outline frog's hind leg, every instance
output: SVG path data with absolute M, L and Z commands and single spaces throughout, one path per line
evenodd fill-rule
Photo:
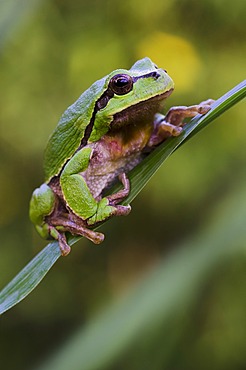
M 104 234 L 97 232 L 94 231 L 81 224 L 81 220 L 74 215 L 76 219 L 76 220 L 59 217 L 53 220 L 52 219 L 52 224 L 55 228 L 55 229 L 58 234 L 56 238 L 58 240 L 62 254 L 63 256 L 68 254 L 70 251 L 70 247 L 67 243 L 66 238 L 64 233 L 69 232 L 73 235 L 80 235 L 90 240 L 95 244 L 100 244 L 104 239 Z
M 86 227 L 77 224 L 69 220 L 62 218 L 58 218 L 52 221 L 52 226 L 49 226 L 50 234 L 54 239 L 58 241 L 62 256 L 66 256 L 71 252 L 71 248 L 68 244 L 65 232 L 69 232 L 73 235 L 80 235 L 90 240 L 95 244 L 100 244 L 104 239 L 104 234 L 91 230 Z

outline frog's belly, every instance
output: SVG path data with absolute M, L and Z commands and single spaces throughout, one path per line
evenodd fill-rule
M 118 178 L 119 174 L 128 172 L 132 169 L 139 163 L 140 163 L 145 156 L 141 153 L 135 154 L 128 157 L 127 159 L 125 158 L 118 159 L 117 161 L 109 161 L 101 164 L 97 167 L 93 166 L 93 170 L 89 167 L 82 175 L 85 179 L 88 186 L 94 198 L 100 198 L 103 191 L 111 186 L 115 183 Z

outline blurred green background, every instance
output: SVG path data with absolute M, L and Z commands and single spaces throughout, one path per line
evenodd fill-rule
M 48 1 L 0 0 L 0 84 L 1 88 L 0 109 L 0 224 L 1 230 L 0 289 L 46 244 L 36 233 L 28 218 L 28 204 L 33 189 L 43 182 L 42 157 L 47 140 L 63 111 L 93 82 L 118 67 L 128 68 L 138 59 L 148 55 L 157 64 L 166 69 L 175 81 L 175 90 L 165 107 L 194 104 L 208 98 L 217 98 L 245 78 L 245 23 L 246 3 L 240 0 L 182 0 L 146 0 L 105 1 L 53 0 Z M 96 246 L 86 240 L 82 240 L 74 246 L 68 258 L 60 259 L 45 279 L 30 296 L 2 317 L 0 323 L 0 346 L 1 366 L 5 369 L 26 369 L 33 368 L 69 338 L 77 328 L 91 320 L 104 308 L 120 296 L 174 251 L 178 250 L 178 244 L 199 232 L 208 221 L 215 206 L 223 202 L 245 182 L 246 146 L 245 103 L 239 103 L 175 153 L 159 171 L 133 203 L 133 209 L 129 217 L 113 219 L 101 228 L 107 237 L 102 246 Z M 174 326 L 179 335 L 164 368 L 169 370 L 198 369 L 246 369 L 246 293 L 246 259 L 244 250 L 218 266 L 216 272 L 207 277 L 192 309 L 192 317 L 184 328 L 180 320 Z M 108 369 L 138 369 L 137 364 L 146 348 L 136 346 L 136 350 L 126 351 L 118 362 L 113 362 Z

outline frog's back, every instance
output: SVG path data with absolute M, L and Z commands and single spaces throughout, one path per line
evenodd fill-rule
M 76 102 L 69 107 L 63 114 L 54 131 L 50 137 L 45 151 L 44 158 L 45 181 L 48 182 L 53 177 L 58 175 L 66 162 L 75 152 L 79 147 L 87 126 L 89 123 L 93 113 L 95 101 L 102 95 L 105 79 L 101 79 L 93 84 L 90 88 L 83 93 Z

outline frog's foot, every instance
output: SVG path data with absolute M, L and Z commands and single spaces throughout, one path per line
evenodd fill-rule
M 65 256 L 69 254 L 71 250 L 71 248 L 68 244 L 64 232 L 58 231 L 56 228 L 56 227 L 50 225 L 48 226 L 49 234 L 52 238 L 53 238 L 58 241 L 60 250 L 62 256 Z
M 209 99 L 197 105 L 189 106 L 179 106 L 170 108 L 165 117 L 157 113 L 154 124 L 154 130 L 152 135 L 149 141 L 148 146 L 150 148 L 159 144 L 167 138 L 171 136 L 178 136 L 182 132 L 182 128 L 185 124 L 184 120 L 187 118 L 191 118 L 199 114 L 205 114 L 211 109 L 211 105 L 215 100 Z
M 125 206 L 121 205 L 114 205 L 115 209 L 113 213 L 112 214 L 112 215 L 117 216 L 127 216 L 131 211 L 131 206 L 129 205 Z
M 50 234 L 58 241 L 62 256 L 65 256 L 70 253 L 71 249 L 66 240 L 65 232 L 69 232 L 73 235 L 80 235 L 90 240 L 95 244 L 100 244 L 104 239 L 104 234 L 94 231 L 84 226 L 82 226 L 80 222 L 72 220 L 67 219 L 62 217 L 58 218 L 52 220 L 52 225 Z
M 208 112 L 211 108 L 211 104 L 215 101 L 211 99 L 207 99 L 209 100 L 204 101 L 199 104 L 191 106 L 179 106 L 170 108 L 170 109 L 167 113 L 164 120 L 165 123 L 169 123 L 172 126 L 181 127 L 185 124 L 184 123 L 185 118 L 190 118 L 194 117 L 198 114 L 204 114 Z
M 70 253 L 71 249 L 72 248 L 68 245 L 65 234 L 63 233 L 58 232 L 58 241 L 60 249 L 62 256 L 66 256 Z
M 110 205 L 114 205 L 118 203 L 128 196 L 130 191 L 130 183 L 125 173 L 123 173 L 118 176 L 118 177 L 123 186 L 123 189 L 119 190 L 118 192 L 106 197 L 108 200 Z
M 119 216 L 123 215 L 127 215 L 130 213 L 131 209 L 130 205 L 125 206 L 116 204 L 120 202 L 129 195 L 130 189 L 130 183 L 125 173 L 123 173 L 119 175 L 119 179 L 123 185 L 123 189 L 119 190 L 118 192 L 111 195 L 107 197 L 110 206 L 114 206 L 115 208 L 113 214 Z
M 106 220 L 113 216 L 128 215 L 131 210 L 130 205 L 125 206 L 117 204 L 122 201 L 129 193 L 130 189 L 130 185 L 129 181 L 124 173 L 118 177 L 123 185 L 123 189 L 113 194 L 103 198 L 98 202 L 97 210 L 95 214 L 91 217 L 86 220 L 87 224 L 91 226 L 101 223 Z

